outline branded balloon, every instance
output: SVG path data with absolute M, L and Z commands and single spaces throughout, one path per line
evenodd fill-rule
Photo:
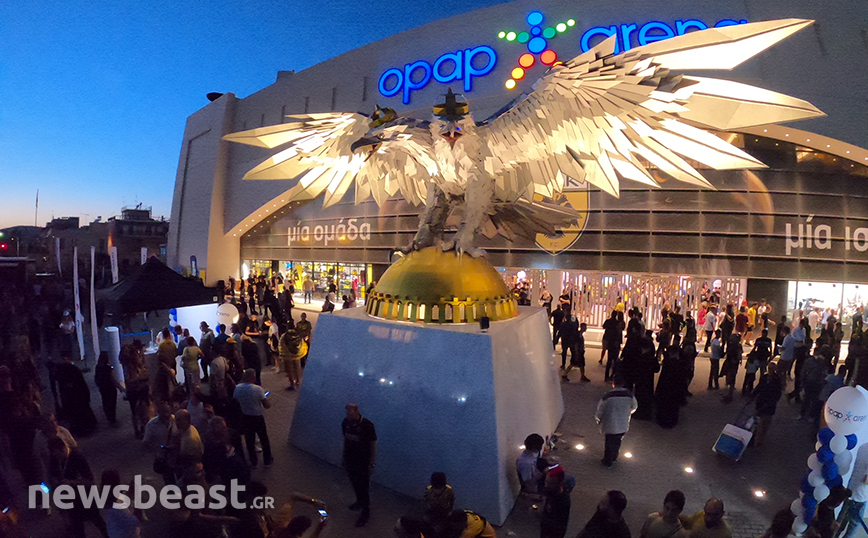
M 829 443 L 829 447 L 833 453 L 838 454 L 845 452 L 847 449 L 848 442 L 846 436 L 842 435 L 835 435 Z
M 868 401 L 858 388 L 846 386 L 837 390 L 829 397 L 824 408 L 824 417 L 830 429 L 838 435 L 846 436 L 860 431 L 868 419 Z
M 218 307 L 216 316 L 218 324 L 224 324 L 228 327 L 232 324 L 237 322 L 239 315 L 237 308 L 232 303 L 224 303 Z

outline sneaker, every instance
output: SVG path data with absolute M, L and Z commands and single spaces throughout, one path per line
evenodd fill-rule
M 370 516 L 369 512 L 367 510 L 363 510 L 361 514 L 359 516 L 355 523 L 355 527 L 361 527 L 365 525 L 366 525 L 369 520 Z
M 295 390 L 295 386 L 294 385 L 290 385 L 284 390 L 289 391 L 293 391 Z
M 581 376 L 581 381 L 584 382 L 590 382 L 592 381 L 588 378 L 583 376 L 582 378 Z
M 602 459 L 601 462 L 602 465 L 608 468 L 611 468 L 612 466 L 612 462 L 607 461 L 606 459 Z
M 564 375 L 560 377 L 563 379 L 561 380 L 568 382 L 569 380 L 568 376 Z

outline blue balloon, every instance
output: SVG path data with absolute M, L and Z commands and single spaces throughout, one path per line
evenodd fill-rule
M 838 476 L 839 476 L 839 471 L 838 466 L 833 462 L 824 464 L 822 471 L 822 476 L 827 480 L 831 480 Z
M 818 432 L 818 438 L 822 445 L 828 445 L 835 434 L 829 427 L 825 427 Z
M 843 479 L 844 478 L 839 475 L 831 479 L 826 481 L 826 484 L 830 489 L 834 487 L 843 485 Z
M 825 464 L 833 461 L 834 458 L 834 454 L 828 446 L 824 444 L 817 452 L 817 458 L 820 462 Z
M 806 494 L 806 498 L 810 496 L 810 495 L 813 491 L 813 487 L 810 483 L 807 476 L 806 476 L 802 479 L 800 490 Z
M 846 436 L 847 442 L 847 450 L 851 450 L 856 447 L 858 440 L 856 434 L 851 434 Z

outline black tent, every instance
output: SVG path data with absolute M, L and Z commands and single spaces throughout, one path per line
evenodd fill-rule
M 218 289 L 204 286 L 199 280 L 182 276 L 169 268 L 155 257 L 151 257 L 147 262 L 135 270 L 130 276 L 101 292 L 98 303 L 105 314 L 120 315 L 206 304 L 217 304 L 219 300 Z

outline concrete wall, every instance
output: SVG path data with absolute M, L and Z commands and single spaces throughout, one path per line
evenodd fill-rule
M 269 217 L 265 209 L 282 205 L 280 196 L 292 186 L 293 181 L 242 181 L 243 174 L 276 151 L 233 144 L 228 149 L 219 143 L 220 134 L 282 123 L 286 114 L 331 111 L 371 111 L 376 103 L 396 108 L 401 114 L 430 117 L 430 107 L 447 86 L 434 81 L 412 93 L 410 103 L 404 106 L 400 94 L 386 98 L 377 91 L 379 76 L 390 68 L 400 68 L 419 59 L 432 63 L 443 54 L 487 44 L 497 52 L 498 64 L 490 74 L 473 79 L 471 91 L 464 91 L 461 83 L 452 84 L 466 95 L 477 120 L 486 117 L 525 91 L 544 72 L 540 66 L 533 68 L 513 93 L 503 87 L 525 46 L 496 38 L 498 30 L 526 30 L 525 16 L 532 10 L 542 10 L 549 22 L 576 18 L 576 27 L 552 40 L 552 46 L 563 58 L 578 55 L 581 35 L 591 27 L 662 21 L 672 26 L 676 20 L 696 18 L 712 24 L 721 19 L 765 20 L 792 17 L 814 19 L 818 22 L 730 73 L 698 73 L 730 78 L 806 99 L 825 111 L 829 117 L 798 122 L 798 128 L 868 147 L 868 107 L 863 106 L 868 99 L 868 33 L 868 4 L 859 0 L 844 0 L 832 8 L 818 1 L 798 0 L 782 3 L 769 0 L 686 0 L 613 3 L 599 0 L 578 3 L 562 0 L 522 0 L 440 20 L 371 44 L 296 73 L 281 72 L 275 83 L 239 101 L 230 93 L 193 114 L 187 121 L 176 181 L 168 249 L 169 265 L 176 268 L 189 265 L 189 255 L 196 254 L 201 268 L 208 268 L 208 283 L 238 272 L 236 237 Z
M 552 434 L 564 412 L 557 367 L 554 363 L 545 313 L 541 308 L 522 308 L 517 319 L 492 323 L 489 333 L 483 334 L 476 325 L 425 325 L 382 321 L 370 318 L 359 308 L 319 316 L 290 433 L 290 443 L 333 464 L 340 465 L 343 445 L 341 426 L 347 402 L 359 403 L 361 413 L 374 423 L 378 436 L 376 469 L 372 481 L 416 498 L 420 497 L 433 471 L 445 472 L 456 493 L 456 507 L 474 509 L 496 524 L 504 522 L 513 505 L 518 489 L 515 461 L 524 438 L 531 433 Z

